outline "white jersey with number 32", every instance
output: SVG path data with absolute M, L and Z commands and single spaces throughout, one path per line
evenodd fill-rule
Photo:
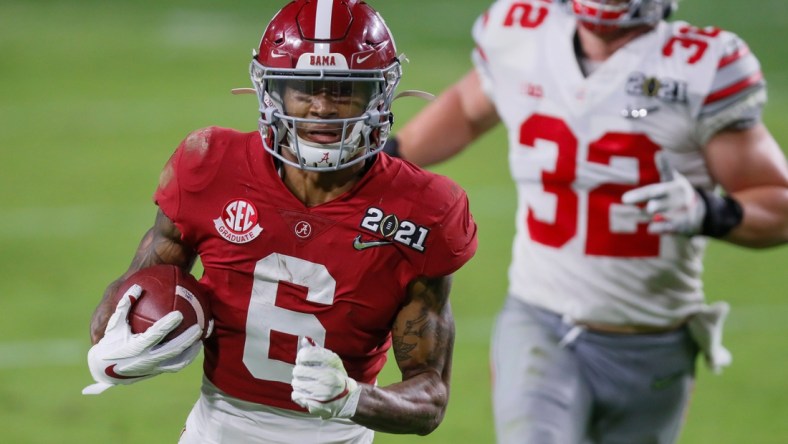
M 765 100 L 765 87 L 758 61 L 736 35 L 716 28 L 697 28 L 683 22 L 661 23 L 654 30 L 628 43 L 586 77 L 582 72 L 574 47 L 576 20 L 559 5 L 548 0 L 499 0 L 476 21 L 474 61 L 486 90 L 508 130 L 510 170 L 518 189 L 517 231 L 510 270 L 510 292 L 523 300 L 579 320 L 621 324 L 668 325 L 698 310 L 703 301 L 701 274 L 705 238 L 649 234 L 636 209 L 620 203 L 623 192 L 661 180 L 655 159 L 662 155 L 695 185 L 710 189 L 715 185 L 707 172 L 701 148 L 719 129 L 757 120 Z

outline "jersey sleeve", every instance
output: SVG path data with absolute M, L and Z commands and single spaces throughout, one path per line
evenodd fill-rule
M 477 228 L 470 211 L 466 193 L 456 184 L 445 178 L 441 181 L 434 181 L 431 187 L 439 190 L 434 196 L 437 202 L 445 202 L 445 208 L 440 208 L 444 215 L 437 224 L 430 235 L 432 239 L 427 250 L 422 272 L 426 276 L 433 277 L 446 276 L 456 271 L 471 259 L 476 252 L 477 244 Z
M 153 196 L 153 201 L 169 219 L 173 221 L 185 240 L 189 239 L 190 229 L 183 223 L 182 210 L 182 204 L 185 193 L 197 193 L 210 184 L 219 168 L 222 158 L 222 148 L 225 144 L 218 133 L 222 131 L 218 128 L 211 127 L 194 131 L 183 139 L 162 170 L 158 186 Z
M 180 185 L 178 181 L 179 177 L 177 173 L 184 150 L 183 151 L 184 141 L 179 146 L 171 156 L 165 165 L 161 173 L 158 186 L 154 193 L 153 198 L 154 203 L 158 206 L 165 215 L 172 220 L 176 220 L 179 213 L 181 200 Z
M 728 128 L 746 128 L 760 122 L 762 109 L 766 102 L 766 85 L 759 62 L 744 41 L 734 34 L 721 30 L 717 47 L 713 77 L 708 91 L 700 105 L 698 120 L 698 138 L 703 145 L 718 131 Z
M 497 105 L 510 99 L 504 96 L 493 97 L 502 92 L 493 85 L 510 82 L 513 70 L 517 66 L 537 66 L 545 62 L 538 58 L 542 45 L 555 39 L 554 32 L 564 33 L 566 21 L 571 21 L 574 30 L 574 17 L 568 14 L 565 7 L 549 0 L 497 0 L 477 18 L 472 27 L 471 33 L 475 44 L 471 57 L 475 70 L 478 74 L 483 92 Z
M 483 90 L 488 97 L 491 97 L 492 86 L 493 84 L 491 73 L 487 61 L 487 57 L 485 51 L 484 38 L 489 20 L 489 9 L 477 18 L 472 28 L 472 34 L 475 44 L 474 48 L 471 55 L 472 61 L 481 81 L 481 85 Z

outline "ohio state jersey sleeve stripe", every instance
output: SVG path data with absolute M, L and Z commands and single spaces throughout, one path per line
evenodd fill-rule
M 748 89 L 762 85 L 763 85 L 763 73 L 759 71 L 748 77 L 709 94 L 704 101 L 704 106 L 726 99 L 731 98 L 739 94 L 746 93 Z
M 717 68 L 712 83 L 709 88 L 709 91 L 716 91 L 724 88 L 756 73 L 761 71 L 759 62 L 754 55 L 750 55 L 742 57 L 733 62 L 729 63 L 723 68 Z
M 483 47 L 486 35 L 486 28 L 489 18 L 489 11 L 486 11 L 476 19 L 472 28 L 472 36 L 475 43 L 475 46 L 471 52 L 471 58 L 480 79 L 482 88 L 486 95 L 490 96 L 492 89 L 487 55 Z
M 740 47 L 733 53 L 723 57 L 720 61 L 718 65 L 718 69 L 721 69 L 735 62 L 745 56 L 750 55 L 749 47 L 745 46 Z
M 477 45 L 475 48 L 475 50 L 479 57 L 486 63 L 488 60 L 486 55 L 484 51 L 481 47 Z
M 476 18 L 471 30 L 472 38 L 476 43 L 477 49 L 481 44 L 489 18 L 487 10 L 486 12 Z

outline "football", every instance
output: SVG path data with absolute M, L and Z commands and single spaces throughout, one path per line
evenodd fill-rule
M 183 314 L 183 320 L 175 329 L 162 339 L 161 344 L 177 336 L 193 325 L 198 324 L 202 327 L 203 331 L 202 339 L 207 338 L 211 332 L 210 291 L 189 273 L 174 265 L 155 265 L 138 271 L 125 280 L 118 290 L 118 297 L 124 294 L 132 285 L 137 284 L 142 287 L 142 292 L 139 298 L 133 302 L 128 316 L 128 320 L 132 333 L 142 333 L 158 320 L 170 312 L 177 310 Z

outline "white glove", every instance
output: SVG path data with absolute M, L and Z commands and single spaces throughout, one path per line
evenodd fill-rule
M 664 182 L 648 185 L 626 192 L 622 197 L 622 203 L 632 205 L 647 202 L 643 214 L 645 220 L 649 222 L 648 231 L 654 234 L 677 234 L 692 235 L 700 233 L 706 212 L 706 206 L 703 199 L 686 178 L 677 171 L 671 168 L 664 156 L 659 156 L 656 161 Z
M 158 342 L 179 325 L 184 317 L 180 312 L 174 311 L 166 315 L 142 333 L 133 334 L 127 321 L 128 314 L 133 300 L 139 298 L 143 288 L 135 284 L 121 298 L 115 311 L 108 321 L 104 337 L 88 351 L 88 366 L 96 383 L 83 388 L 82 394 L 98 394 L 115 385 L 133 383 L 166 372 L 177 372 L 192 362 L 200 351 L 202 343 L 199 339 L 202 334 L 202 330 L 199 325 L 194 325 L 178 336 L 158 347 Z
M 732 362 L 732 355 L 730 351 L 722 345 L 722 340 L 724 323 L 730 310 L 729 303 L 722 301 L 718 301 L 710 305 L 704 305 L 699 312 L 692 316 L 687 324 L 691 335 L 698 345 L 703 355 L 708 368 L 715 374 L 720 374 L 723 368 L 729 366 Z
M 357 408 L 361 392 L 361 388 L 356 381 L 348 376 L 340 358 L 337 354 L 320 346 L 313 345 L 305 337 L 301 342 L 301 347 L 297 355 L 291 383 L 293 390 L 291 396 L 292 400 L 312 413 L 323 418 L 350 418 L 354 415 Z

